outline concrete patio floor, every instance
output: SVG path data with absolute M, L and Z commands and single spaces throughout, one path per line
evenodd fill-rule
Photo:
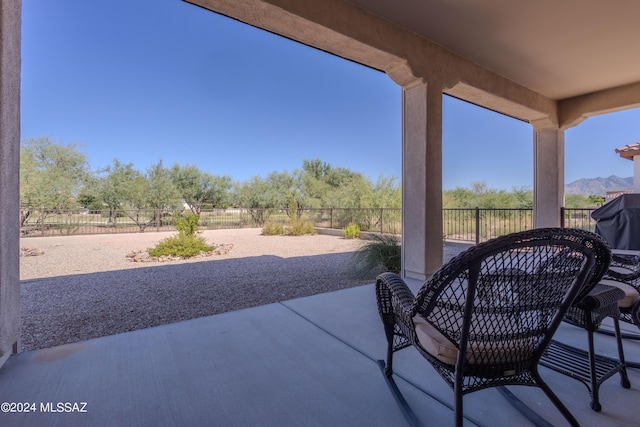
M 373 284 L 339 291 L 40 350 L 13 355 L 0 370 L 0 402 L 35 403 L 35 413 L 0 413 L 0 426 L 396 426 L 407 425 L 381 373 L 377 360 L 384 358 L 386 346 L 382 326 L 377 313 Z M 617 375 L 605 382 L 601 389 L 602 412 L 591 411 L 588 391 L 582 383 L 541 367 L 543 377 L 584 426 L 628 426 L 637 424 L 637 405 L 640 400 L 640 370 L 630 368 L 631 389 L 622 389 Z M 412 347 L 396 353 L 395 368 L 398 387 L 424 426 L 453 425 L 453 392 Z M 465 424 L 484 426 L 524 426 L 533 424 L 516 410 L 495 388 L 465 395 Z M 568 425 L 539 388 L 511 386 L 510 390 L 528 406 L 554 426 Z M 556 336 L 563 342 L 586 347 L 586 332 L 569 325 L 563 325 Z M 612 337 L 598 334 L 596 338 L 597 352 L 615 356 L 615 346 Z M 626 340 L 625 351 L 628 360 L 640 360 L 640 343 Z M 87 412 L 42 412 L 49 409 L 83 409 Z M 57 408 L 58 401 L 72 404 Z

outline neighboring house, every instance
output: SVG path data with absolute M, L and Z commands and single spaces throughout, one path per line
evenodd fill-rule
M 632 144 L 628 144 L 622 147 L 615 149 L 615 152 L 619 154 L 621 158 L 625 158 L 634 162 L 634 181 L 633 192 L 640 193 L 640 141 Z

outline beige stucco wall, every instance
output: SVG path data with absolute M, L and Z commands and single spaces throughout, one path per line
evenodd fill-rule
M 564 204 L 564 131 L 557 129 L 534 129 L 533 139 L 534 159 L 534 228 L 549 227 L 559 227 L 561 223 L 560 209 Z
M 20 68 L 21 0 L 0 0 L 0 201 L 0 273 L 0 365 L 16 350 L 20 327 L 19 252 L 19 151 L 20 129 Z
M 633 189 L 634 193 L 636 193 L 640 194 L 640 155 L 633 157 L 633 168 L 634 172 Z
M 402 239 L 402 274 L 407 277 L 424 280 L 443 263 L 442 245 L 443 241 L 442 227 L 442 88 L 437 82 L 427 83 L 419 80 L 403 88 L 402 188 L 403 192 L 402 203 L 403 226 Z
M 558 102 L 558 121 L 560 128 L 565 129 L 575 126 L 591 116 L 619 111 L 627 109 L 640 107 L 640 83 L 635 83 L 624 86 L 576 97 L 565 99 Z

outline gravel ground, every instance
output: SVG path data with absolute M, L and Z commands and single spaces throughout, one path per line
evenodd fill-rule
M 126 257 L 133 251 L 145 250 L 172 233 L 155 233 L 27 238 L 21 238 L 21 247 L 43 251 L 41 255 L 20 257 L 21 287 L 22 331 L 20 351 L 39 349 L 184 320 L 372 283 L 375 277 L 354 277 L 350 258 L 363 242 L 329 235 L 301 236 L 262 236 L 259 229 L 235 230 L 209 230 L 201 234 L 213 245 L 233 245 L 229 253 L 187 260 L 159 262 L 133 262 Z

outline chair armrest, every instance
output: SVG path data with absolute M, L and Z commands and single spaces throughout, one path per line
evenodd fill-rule
M 609 278 L 615 280 L 623 281 L 631 284 L 640 277 L 640 270 L 637 266 L 625 265 L 618 264 L 612 263 L 607 271 L 603 277 Z
M 618 301 L 625 297 L 625 292 L 614 286 L 602 284 L 597 284 L 588 295 L 579 301 L 575 301 L 573 305 L 568 309 L 565 315 L 564 320 L 570 323 L 594 332 L 598 329 L 602 321 L 607 317 L 619 318 L 620 312 Z
M 390 298 L 396 301 L 405 312 L 410 312 L 415 296 L 408 286 L 400 276 L 394 273 L 382 273 L 377 277 L 376 284 L 376 288 L 379 304 L 380 306 L 381 301 Z M 386 309 L 384 313 L 381 309 L 381 314 L 387 314 Z M 390 309 L 393 310 L 393 306 L 389 306 Z M 382 295 L 383 293 L 388 294 L 388 296 Z
M 605 274 L 605 276 L 614 280 L 623 281 L 632 285 L 635 286 L 634 282 L 640 278 L 640 256 L 627 254 L 617 254 L 612 252 L 612 259 L 608 270 Z
M 611 261 L 613 264 L 617 264 L 622 266 L 627 265 L 637 265 L 640 261 L 640 255 L 635 255 L 623 253 L 617 253 L 612 249 L 612 257 Z
M 408 286 L 399 275 L 392 273 L 384 273 L 377 276 L 376 287 L 376 294 L 379 313 L 384 324 L 391 326 L 399 323 L 406 329 L 405 333 L 410 334 L 409 329 L 413 330 L 413 322 L 411 312 L 414 296 Z
M 574 303 L 575 307 L 587 310 L 595 310 L 597 309 L 615 305 L 617 307 L 618 302 L 625 297 L 624 291 L 614 286 L 602 284 L 597 284 L 584 298 Z

